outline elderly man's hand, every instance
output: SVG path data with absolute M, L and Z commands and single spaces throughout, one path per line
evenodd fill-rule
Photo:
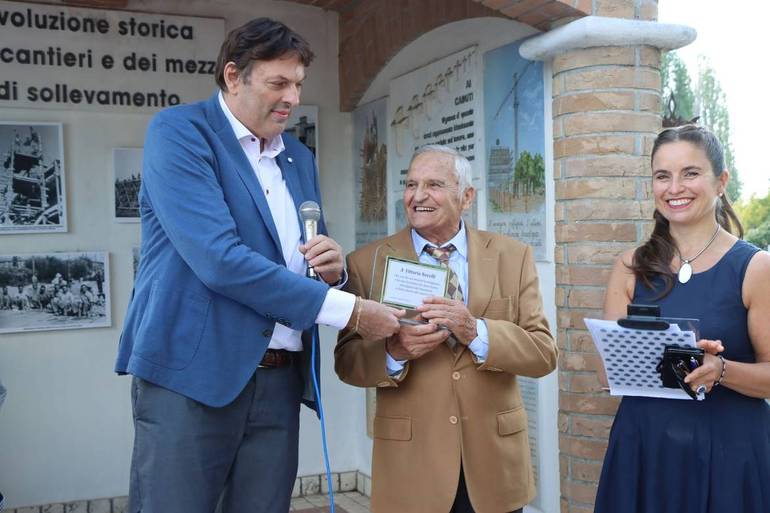
M 347 327 L 351 329 L 355 329 L 360 336 L 366 340 L 380 340 L 390 336 L 399 331 L 401 327 L 398 320 L 405 315 L 406 311 L 393 308 L 375 301 L 358 298 L 356 305 L 356 310 L 354 310 Z
M 317 235 L 304 244 L 300 245 L 298 249 L 304 256 L 309 265 L 313 267 L 324 282 L 328 284 L 335 284 L 341 279 L 343 268 L 343 255 L 341 247 L 336 241 L 324 235 Z
M 425 323 L 427 324 L 409 325 L 402 326 L 398 333 L 387 339 L 386 344 L 386 350 L 395 360 L 410 360 L 418 358 L 431 351 L 446 340 L 449 335 L 449 330 L 441 329 L 437 324 Z
M 461 344 L 467 345 L 477 337 L 476 320 L 470 313 L 465 304 L 461 301 L 449 299 L 442 297 L 428 297 L 416 310 L 420 312 L 421 316 L 432 323 L 446 326 Z

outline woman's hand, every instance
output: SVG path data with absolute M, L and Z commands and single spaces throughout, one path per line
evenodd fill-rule
M 722 369 L 722 360 L 716 355 L 725 350 L 720 340 L 716 340 L 702 339 L 697 342 L 697 346 L 705 351 L 703 362 L 700 366 L 693 370 L 685 377 L 684 381 L 696 392 L 701 385 L 705 387 L 705 392 L 709 393 L 713 387 L 714 383 L 720 378 Z
M 707 353 L 714 355 L 716 355 L 724 351 L 724 348 L 720 340 L 700 339 L 696 345 Z

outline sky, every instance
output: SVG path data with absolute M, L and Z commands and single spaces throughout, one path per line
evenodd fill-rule
M 770 1 L 760 0 L 659 0 L 659 22 L 686 25 L 695 29 L 698 34 L 695 42 L 676 51 L 684 60 L 693 78 L 697 77 L 698 57 L 702 55 L 708 58 L 725 93 L 730 117 L 735 164 L 743 184 L 742 197 L 747 200 L 752 193 L 760 197 L 766 196 L 770 187 L 770 158 L 767 149 L 770 145 L 770 133 L 765 131 L 770 124 L 770 101 L 765 94 L 770 81 L 770 69 L 767 64 L 766 53 L 770 48 L 770 28 L 767 24 L 770 19 Z

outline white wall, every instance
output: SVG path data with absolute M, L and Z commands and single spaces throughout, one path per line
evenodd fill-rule
M 0 377 L 8 388 L 8 397 L 0 413 L 0 490 L 6 495 L 9 507 L 123 495 L 127 494 L 128 472 L 133 438 L 129 393 L 129 377 L 116 377 L 112 372 L 118 339 L 132 285 L 131 248 L 139 245 L 139 226 L 112 222 L 111 148 L 141 145 L 149 116 L 0 108 L 0 119 L 23 121 L 59 121 L 63 123 L 69 222 L 68 234 L 0 235 L 0 254 L 79 250 L 109 250 L 114 321 L 112 328 L 0 335 Z M 271 16 L 284 21 L 306 37 L 316 53 L 303 92 L 302 103 L 319 106 L 320 172 L 325 214 L 331 235 L 349 252 L 354 246 L 353 208 L 355 204 L 352 163 L 352 131 L 350 114 L 339 112 L 337 14 L 288 2 L 204 0 L 129 1 L 129 8 L 136 11 L 225 17 L 226 31 L 256 16 Z M 422 36 L 400 52 L 377 76 L 361 103 L 387 95 L 390 79 L 475 43 L 482 53 L 534 33 L 532 28 L 496 17 L 452 23 Z M 340 383 L 333 372 L 332 352 L 337 333 L 322 328 L 322 378 L 333 472 L 360 470 L 371 473 L 371 440 L 366 436 L 364 391 Z M 323 473 L 320 432 L 315 416 L 303 408 L 301 433 L 299 475 Z M 553 264 L 538 264 L 547 315 L 555 327 Z M 555 420 L 556 379 L 553 375 L 542 382 L 541 397 L 552 396 Z M 547 211 L 553 215 L 552 168 L 547 168 Z M 211 90 L 200 92 L 206 98 L 215 87 L 212 81 Z M 551 230 L 547 247 L 553 247 Z M 550 94 L 545 101 L 550 109 Z
M 112 147 L 143 146 L 144 131 L 151 116 L 51 110 L 0 108 L 0 119 L 16 121 L 55 121 L 63 123 L 69 222 L 68 234 L 0 235 L 0 254 L 80 250 L 106 250 L 110 252 L 113 326 L 106 328 L 0 335 L 0 377 L 8 389 L 8 397 L 0 413 L 0 490 L 6 497 L 8 507 L 123 495 L 127 494 L 129 462 L 133 442 L 128 377 L 118 377 L 112 372 L 118 340 L 132 286 L 131 248 L 139 245 L 140 225 L 115 223 L 112 219 Z M 309 69 L 302 102 L 319 106 L 320 163 L 324 198 L 327 205 L 341 205 L 327 213 L 330 228 L 349 249 L 352 245 L 352 226 L 342 205 L 350 204 L 352 194 L 337 186 L 350 174 L 350 116 L 339 112 L 337 69 L 337 14 L 289 2 L 183 0 L 129 2 L 129 10 L 225 18 L 226 32 L 253 17 L 270 16 L 285 22 L 308 39 L 317 56 Z M 336 403 L 329 406 L 334 471 L 355 470 L 356 460 L 346 443 L 359 426 L 346 418 L 353 392 L 334 380 L 330 359 L 335 337 L 324 333 L 324 397 Z M 312 415 L 303 416 L 300 475 L 322 471 L 319 425 Z M 215 89 L 213 79 L 209 88 L 199 93 L 206 99 Z M 55 70 L 62 79 L 68 72 Z

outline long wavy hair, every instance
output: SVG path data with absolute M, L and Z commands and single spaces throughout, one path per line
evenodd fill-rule
M 656 225 L 649 240 L 635 250 L 630 268 L 637 279 L 641 281 L 650 289 L 654 289 L 653 280 L 656 276 L 663 279 L 663 289 L 657 298 L 661 298 L 669 294 L 675 284 L 675 275 L 671 269 L 671 261 L 678 252 L 670 232 L 669 221 L 656 209 L 653 216 Z M 686 125 L 663 130 L 655 139 L 651 154 L 651 163 L 657 151 L 664 145 L 678 141 L 686 141 L 703 150 L 711 165 L 715 177 L 720 177 L 725 168 L 723 150 L 719 141 L 713 133 L 705 128 L 693 125 Z M 715 213 L 716 222 L 728 232 L 742 238 L 744 234 L 743 228 L 737 215 L 734 211 L 725 191 L 720 197 Z

